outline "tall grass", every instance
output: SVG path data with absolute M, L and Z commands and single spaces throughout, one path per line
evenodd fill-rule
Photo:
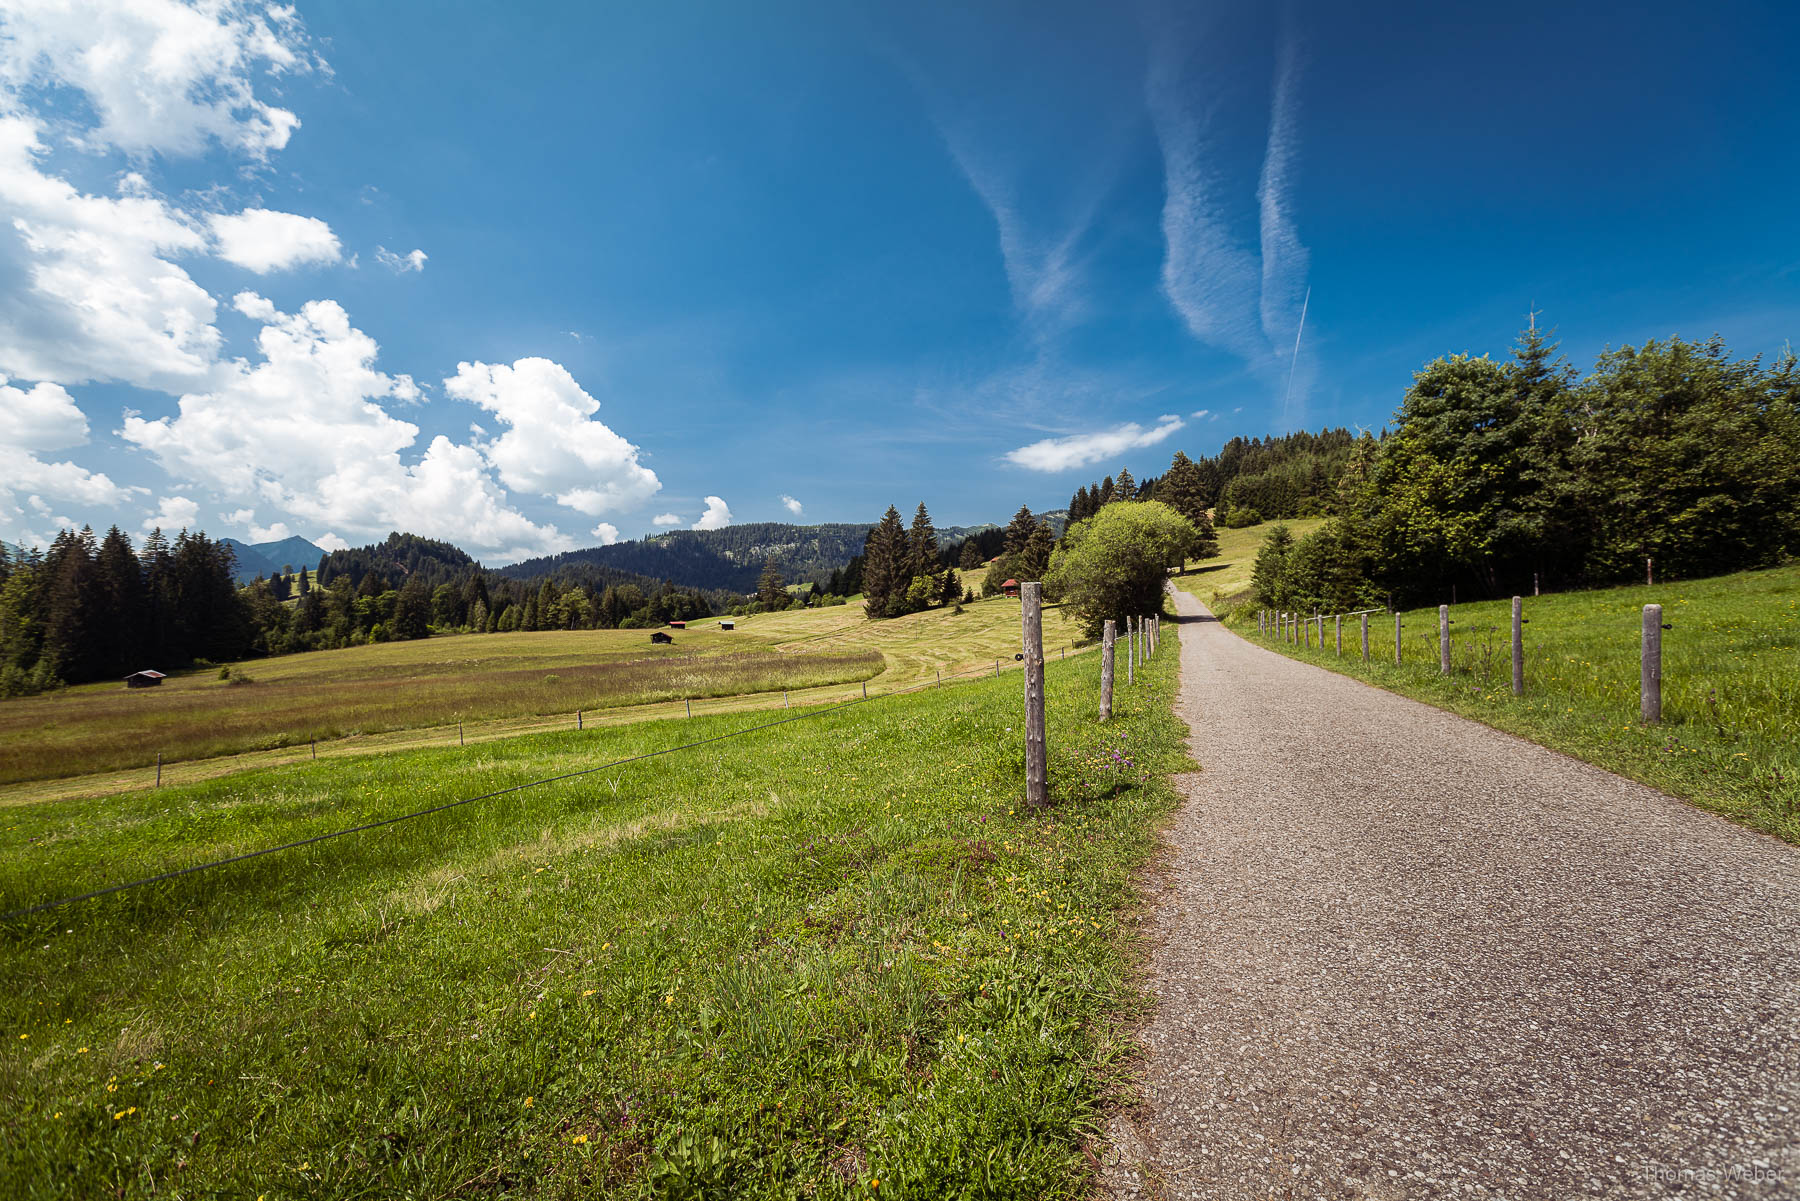
M 1525 598 L 1525 696 L 1511 695 L 1510 600 L 1459 605 L 1452 608 L 1452 675 L 1440 675 L 1436 608 L 1403 613 L 1403 662 L 1395 667 L 1392 615 L 1376 615 L 1371 622 L 1371 665 L 1361 664 L 1358 626 L 1346 621 L 1344 658 L 1336 656 L 1328 619 L 1326 648 L 1307 650 L 1268 639 L 1277 649 L 1486 722 L 1644 781 L 1791 842 L 1800 837 L 1800 566 L 1686 582 Z M 1664 605 L 1662 723 L 1647 727 L 1639 721 L 1641 612 L 1648 602 Z M 1255 637 L 1255 610 L 1240 609 L 1226 620 Z
M 1084 1146 L 1122 1043 L 1109 1018 L 1130 994 L 1124 914 L 1185 756 L 1170 704 L 1177 656 L 1160 655 L 1117 700 L 1115 723 L 1096 725 L 1095 659 L 1048 667 L 1053 808 L 1041 817 L 1022 812 L 1022 724 L 1018 674 L 894 698 L 7 923 L 0 930 L 0 1091 L 7 1100 L 0 1169 L 10 1197 L 180 1196 L 1073 1197 L 1086 1191 Z M 183 789 L 9 810 L 0 909 L 527 781 L 769 720 L 747 714 L 638 725 L 253 773 Z

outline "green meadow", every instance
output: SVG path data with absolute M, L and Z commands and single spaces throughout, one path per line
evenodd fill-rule
M 1644 782 L 1793 843 L 1800 840 L 1800 597 L 1800 565 L 1693 581 L 1525 598 L 1525 695 L 1511 693 L 1510 599 L 1452 606 L 1452 674 L 1440 675 L 1436 608 L 1403 612 L 1401 663 L 1396 667 L 1392 615 L 1371 616 L 1371 663 L 1362 664 L 1359 626 L 1347 619 L 1341 658 L 1329 619 L 1326 646 L 1301 647 L 1263 638 L 1275 649 L 1479 720 Z M 1639 695 L 1642 607 L 1651 602 L 1664 606 L 1662 723 L 1646 727 L 1640 720 Z M 1226 616 L 1227 624 L 1249 638 L 1257 638 L 1257 610 L 1241 605 Z
M 1118 719 L 1100 726 L 1093 655 L 1048 665 L 1052 808 L 1022 811 L 1022 682 L 1017 672 L 873 700 L 619 767 L 606 763 L 779 720 L 781 713 L 733 713 L 245 772 L 190 786 L 5 810 L 0 908 L 19 906 L 572 772 L 589 773 L 396 824 L 4 922 L 0 1086 L 8 1100 L 0 1172 L 17 1198 L 166 1197 L 1075 1197 L 1089 1188 L 1087 1145 L 1127 1044 L 1116 1023 L 1130 1008 L 1132 881 L 1176 799 L 1167 777 L 1189 767 L 1171 704 L 1178 656 L 1164 652 L 1118 700 Z

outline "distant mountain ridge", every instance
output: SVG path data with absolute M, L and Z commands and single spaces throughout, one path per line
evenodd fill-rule
M 522 561 L 499 569 L 499 574 L 519 580 L 546 575 L 579 574 L 583 568 L 606 568 L 673 582 L 685 587 L 747 593 L 756 590 L 764 565 L 772 560 L 787 583 L 820 582 L 861 554 L 874 523 L 823 523 L 815 526 L 763 521 L 706 531 L 677 530 L 636 541 L 583 549 Z M 972 537 L 1003 528 L 990 524 L 938 528 L 939 544 L 949 549 Z M 1042 515 L 1059 535 L 1068 514 L 1062 510 Z
M 218 539 L 219 543 L 231 549 L 236 562 L 235 581 L 240 584 L 248 583 L 258 576 L 270 577 L 290 567 L 296 572 L 302 569 L 315 570 L 327 552 L 322 548 L 301 537 L 292 536 L 281 540 L 252 544 L 228 537 Z
M 860 553 L 873 523 L 832 523 L 810 526 L 766 522 L 741 524 L 710 531 L 678 530 L 636 541 L 589 548 L 523 561 L 500 569 L 501 575 L 521 579 L 562 572 L 585 564 L 671 581 L 687 587 L 723 589 L 739 593 L 754 592 L 765 564 L 772 560 L 787 581 L 822 579 Z

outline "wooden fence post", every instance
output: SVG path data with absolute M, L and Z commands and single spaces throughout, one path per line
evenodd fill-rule
M 1108 618 L 1104 623 L 1103 630 L 1101 662 L 1101 680 L 1100 719 L 1103 723 L 1112 716 L 1113 682 L 1115 661 L 1116 621 Z
M 1522 697 L 1524 690 L 1522 625 L 1522 598 L 1515 595 L 1512 599 L 1511 626 L 1512 689 L 1514 695 Z
M 686 716 L 690 719 L 692 715 L 691 708 L 691 698 L 685 700 L 686 708 Z M 866 693 L 866 683 L 865 685 L 865 695 Z
M 1135 674 L 1135 619 L 1127 616 L 1126 620 L 1127 660 L 1127 683 L 1129 687 L 1134 684 Z
M 1440 604 L 1439 609 L 1440 674 L 1449 675 L 1451 668 L 1451 655 L 1449 606 Z
M 1402 663 L 1402 622 L 1401 615 L 1397 610 L 1394 615 L 1394 644 L 1395 664 L 1399 667 Z
M 1658 604 L 1647 604 L 1643 607 L 1642 626 L 1641 688 L 1641 719 L 1646 724 L 1660 723 L 1662 706 L 1661 699 L 1662 667 L 1661 662 L 1662 605 Z
M 459 722 L 459 746 L 465 745 L 464 730 L 463 723 Z M 313 756 L 316 760 L 316 741 L 313 750 Z
M 578 709 L 577 712 L 577 727 L 578 731 L 583 729 L 582 711 Z
M 1336 653 L 1340 658 L 1342 655 L 1342 615 L 1340 614 L 1335 616 L 1335 647 Z
M 162 754 L 159 750 L 157 754 L 156 773 L 156 787 L 160 789 L 162 776 Z
M 1041 808 L 1048 803 L 1047 774 L 1047 752 L 1045 736 L 1045 712 L 1044 659 L 1042 645 L 1041 582 L 1022 582 L 1022 628 L 1024 647 L 1025 702 L 1026 706 L 1025 735 L 1026 805 L 1032 808 Z
M 1361 654 L 1363 663 L 1367 664 L 1370 659 L 1369 616 L 1367 612 L 1360 614 Z

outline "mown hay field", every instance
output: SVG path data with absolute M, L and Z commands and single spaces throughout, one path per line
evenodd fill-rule
M 211 667 L 180 673 L 153 689 L 128 690 L 118 683 L 84 685 L 37 697 L 0 701 L 0 805 L 117 791 L 151 785 L 158 754 L 167 766 L 209 759 L 208 775 L 239 769 L 223 758 L 271 748 L 319 748 L 328 757 L 339 739 L 355 752 L 395 731 L 431 732 L 415 742 L 514 736 L 536 716 L 573 717 L 579 709 L 613 721 L 686 712 L 678 701 L 711 699 L 713 709 L 782 703 L 785 693 L 801 704 L 866 680 L 887 691 L 1015 654 L 1019 639 L 1019 603 L 997 598 L 954 610 L 933 610 L 890 621 L 868 622 L 859 604 L 739 618 L 736 631 L 722 631 L 716 618 L 673 633 L 674 646 L 652 646 L 647 630 L 571 631 L 449 636 L 231 663 L 231 681 Z M 1055 654 L 1076 639 L 1074 625 L 1054 606 L 1045 612 L 1045 638 Z M 263 766 L 267 755 L 252 756 L 241 766 Z

